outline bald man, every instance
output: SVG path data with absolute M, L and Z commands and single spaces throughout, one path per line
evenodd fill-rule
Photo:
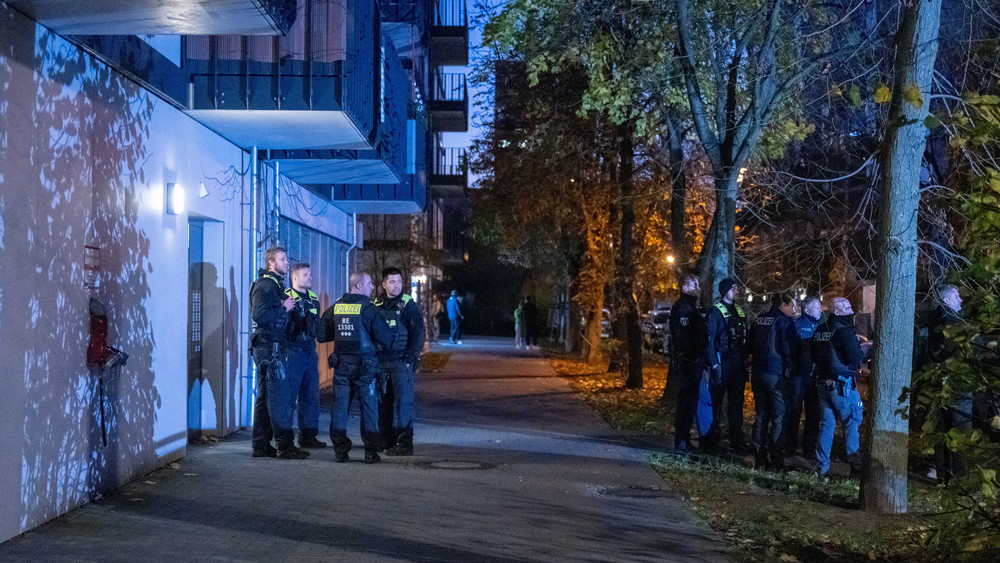
M 840 297 L 834 299 L 828 320 L 817 328 L 813 336 L 812 353 L 817 371 L 817 389 L 821 411 L 819 435 L 816 447 L 816 473 L 824 477 L 829 471 L 831 450 L 837 421 L 843 426 L 848 460 L 852 473 L 860 473 L 861 463 L 859 444 L 859 429 L 862 422 L 862 404 L 855 379 L 863 359 L 863 353 L 855 332 L 853 308 L 847 299 Z
M 334 369 L 334 396 L 331 411 L 330 435 L 335 453 L 335 462 L 348 462 L 352 443 L 346 432 L 351 396 L 357 396 L 360 405 L 361 415 L 361 436 L 365 448 L 365 463 L 376 463 L 380 461 L 378 451 L 382 449 L 382 441 L 378 424 L 378 393 L 376 380 L 380 370 L 376 356 L 376 345 L 384 349 L 392 349 L 393 332 L 370 299 L 374 287 L 370 274 L 357 272 L 350 275 L 350 292 L 345 294 L 323 313 L 325 329 L 324 341 L 334 340 L 334 350 L 329 363 Z

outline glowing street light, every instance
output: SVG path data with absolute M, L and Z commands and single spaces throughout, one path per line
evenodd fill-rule
M 675 262 L 675 257 L 672 255 L 668 255 L 667 258 L 667 262 L 672 264 L 673 263 Z

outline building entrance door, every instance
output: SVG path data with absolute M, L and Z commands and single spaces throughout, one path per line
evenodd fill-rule
M 187 412 L 189 440 L 199 440 L 205 437 L 225 434 L 225 398 L 227 394 L 225 363 L 225 293 L 219 273 L 222 263 L 222 223 L 191 217 L 189 221 L 188 302 L 187 373 L 188 391 Z

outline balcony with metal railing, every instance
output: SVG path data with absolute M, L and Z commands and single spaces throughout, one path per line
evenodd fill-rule
M 175 35 L 212 34 L 279 35 L 288 32 L 295 19 L 297 0 L 221 0 L 194 2 L 167 2 L 157 0 L 4 0 L 34 20 L 61 35 Z
M 469 42 L 469 34 L 467 4 L 467 0 L 434 0 L 434 11 L 430 34 L 430 48 L 433 64 L 439 66 L 464 66 L 468 64 Z
M 352 184 L 397 184 L 406 181 L 407 165 L 407 111 L 410 92 L 408 76 L 402 66 L 390 42 L 384 41 L 383 46 L 380 79 L 383 98 L 376 104 L 380 117 L 377 133 L 379 140 L 371 149 L 297 149 L 268 151 L 267 161 L 277 163 L 283 174 L 302 184 L 308 185 L 345 183 Z
M 428 101 L 428 108 L 431 119 L 432 130 L 439 132 L 466 132 L 468 128 L 468 113 L 469 101 L 465 75 L 461 73 L 450 73 L 436 72 L 431 75 L 431 95 Z
M 434 146 L 432 150 L 430 176 L 429 184 L 433 195 L 437 197 L 445 197 L 463 195 L 468 185 L 468 166 L 466 149 L 464 148 Z
M 182 39 L 182 67 L 192 76 L 188 100 L 188 113 L 239 146 L 246 148 L 316 150 L 331 149 L 372 150 L 380 143 L 381 101 L 381 43 L 379 10 L 375 0 L 298 0 L 295 22 L 284 37 L 233 35 L 189 36 Z

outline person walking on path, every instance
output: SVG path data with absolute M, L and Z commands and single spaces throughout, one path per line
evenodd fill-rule
M 676 403 L 674 426 L 674 450 L 679 453 L 688 453 L 693 449 L 690 434 L 692 423 L 697 420 L 699 435 L 703 437 L 710 431 L 712 418 L 710 397 L 703 356 L 702 334 L 704 329 L 704 322 L 698 308 L 699 280 L 696 276 L 689 274 L 681 278 L 681 296 L 672 308 L 668 325 L 670 337 L 670 349 L 671 363 L 668 377 L 677 377 L 679 382 Z
M 815 472 L 824 477 L 829 471 L 831 450 L 837 421 L 843 425 L 847 457 L 853 473 L 861 473 L 861 458 L 859 444 L 859 431 L 862 421 L 863 409 L 855 378 L 863 359 L 863 354 L 855 332 L 852 306 L 846 298 L 838 297 L 833 300 L 832 315 L 813 333 L 812 354 L 817 368 L 818 380 L 817 388 L 822 412 L 816 449 L 816 461 Z
M 291 286 L 285 293 L 295 301 L 289 315 L 288 334 L 289 358 L 288 363 L 288 376 L 291 400 L 297 403 L 297 414 L 299 433 L 298 441 L 301 448 L 324 448 L 326 443 L 317 439 L 319 424 L 319 382 L 318 355 L 316 349 L 316 337 L 321 334 L 323 325 L 319 316 L 319 299 L 311 289 L 311 269 L 309 263 L 298 263 L 290 270 Z
M 323 313 L 323 320 L 325 328 L 324 341 L 334 340 L 334 350 L 330 364 L 334 371 L 333 387 L 334 395 L 331 410 L 330 434 L 335 454 L 335 461 L 339 463 L 347 462 L 352 444 L 346 432 L 350 403 L 353 396 L 358 398 L 361 414 L 361 435 L 365 450 L 365 463 L 376 463 L 380 461 L 378 453 L 382 448 L 379 428 L 377 379 L 381 379 L 380 370 L 376 357 L 376 346 L 391 350 L 394 334 L 369 297 L 374 289 L 370 274 L 355 271 L 349 278 L 350 293 L 345 294 Z
M 424 319 L 419 306 L 410 295 L 402 293 L 402 272 L 397 268 L 391 267 L 383 270 L 381 275 L 384 294 L 374 302 L 394 334 L 392 347 L 378 352 L 378 358 L 382 368 L 388 372 L 389 379 L 380 409 L 380 427 L 387 456 L 413 456 L 414 384 L 414 374 L 425 340 Z
M 309 452 L 295 448 L 292 424 L 293 400 L 287 376 L 287 361 L 286 332 L 290 311 L 294 306 L 294 299 L 285 295 L 284 276 L 288 271 L 288 260 L 286 250 L 281 247 L 272 247 L 265 251 L 265 269 L 260 270 L 258 279 L 251 285 L 250 296 L 251 319 L 253 324 L 251 339 L 252 356 L 257 368 L 252 445 L 252 457 L 277 457 L 281 459 L 303 459 L 309 456 Z M 270 445 L 272 436 L 277 448 Z
M 523 322 L 523 307 L 524 301 L 522 300 L 514 310 L 515 334 L 515 349 L 521 349 L 524 347 Z
M 525 348 L 529 349 L 533 346 L 537 348 L 538 343 L 537 328 L 538 315 L 537 308 L 534 303 L 531 296 L 526 296 L 522 307 L 522 311 L 521 315 L 522 319 L 523 327 L 522 331 L 524 336 Z
M 452 290 L 449 298 L 446 304 L 447 314 L 449 319 L 450 331 L 450 344 L 462 344 L 462 322 L 464 319 L 461 309 L 461 304 L 456 290 Z
M 755 452 L 755 465 L 760 468 L 766 468 L 777 471 L 784 470 L 784 459 L 782 427 L 786 408 L 784 391 L 787 379 L 791 376 L 794 368 L 794 353 L 798 338 L 794 324 L 796 304 L 792 296 L 784 293 L 773 298 L 771 309 L 757 316 L 752 325 L 750 337 L 752 360 L 751 386 L 753 393 L 756 413 L 752 433 L 752 441 Z
M 727 278 L 719 282 L 720 301 L 709 310 L 707 318 L 707 344 L 705 352 L 705 361 L 709 368 L 709 381 L 713 414 L 712 429 L 706 439 L 706 453 L 720 452 L 722 410 L 723 400 L 727 400 L 727 414 L 729 433 L 730 451 L 741 453 L 747 452 L 743 427 L 743 407 L 747 376 L 745 364 L 746 317 L 743 309 L 734 303 L 739 287 L 735 280 Z

